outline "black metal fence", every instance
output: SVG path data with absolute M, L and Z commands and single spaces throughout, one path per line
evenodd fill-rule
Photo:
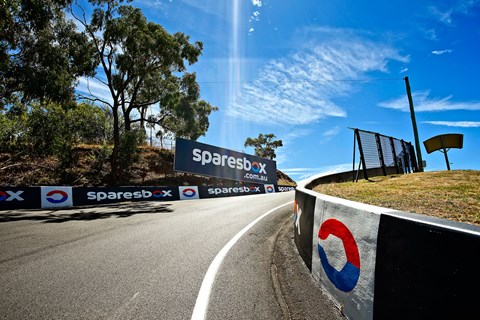
M 410 173 L 419 171 L 415 155 L 414 149 L 411 143 L 398 139 L 373 132 L 353 128 L 354 132 L 353 170 L 355 173 L 356 153 L 356 145 L 358 145 L 358 150 L 360 155 L 360 159 L 354 180 L 357 182 L 361 168 L 363 173 L 363 178 L 368 179 L 369 172 L 375 172 L 371 169 L 378 169 L 379 174 L 385 175 L 390 174 Z

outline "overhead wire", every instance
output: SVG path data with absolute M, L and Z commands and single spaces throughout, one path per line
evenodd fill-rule
M 277 84 L 288 83 L 317 83 L 340 82 L 363 82 L 386 81 L 403 81 L 403 78 L 368 78 L 366 79 L 340 79 L 318 80 L 294 80 L 272 81 L 264 80 L 242 81 L 197 81 L 197 83 L 202 84 L 247 84 L 259 82 L 269 82 Z

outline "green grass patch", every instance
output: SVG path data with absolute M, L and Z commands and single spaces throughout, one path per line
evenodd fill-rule
M 314 191 L 333 196 L 377 206 L 432 216 L 470 224 L 480 225 L 480 170 L 455 170 L 453 171 L 446 171 L 415 173 L 411 174 L 374 177 L 367 180 L 360 180 L 356 182 L 350 182 L 322 184 L 314 188 Z

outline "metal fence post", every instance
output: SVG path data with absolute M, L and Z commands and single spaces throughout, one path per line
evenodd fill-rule
M 366 165 L 363 149 L 361 140 L 360 136 L 359 131 L 358 129 L 355 129 L 355 134 L 357 138 L 358 145 L 360 156 L 361 163 L 363 168 L 364 176 L 365 179 L 368 179 L 368 175 Z
M 423 166 L 421 170 L 417 162 L 417 158 L 415 155 L 415 150 L 412 144 L 410 143 L 408 143 L 410 152 L 409 152 L 412 169 L 413 172 L 423 172 Z
M 352 171 L 352 177 L 354 183 L 356 179 L 355 167 L 356 153 L 356 135 L 354 130 L 354 139 L 353 154 Z
M 398 159 L 396 153 L 394 138 L 393 137 L 389 137 L 390 144 L 392 149 L 392 153 L 395 165 L 396 173 L 398 174 L 400 173 Z
M 387 175 L 386 170 L 385 162 L 384 161 L 383 152 L 381 144 L 380 137 L 378 133 L 376 133 L 375 136 L 376 143 L 377 145 L 378 155 L 382 169 L 383 175 L 385 176 Z
M 407 151 L 406 143 L 402 138 L 401 143 L 402 143 L 403 159 L 405 166 L 405 172 L 403 173 L 411 173 L 410 168 L 410 162 L 411 164 L 409 157 L 410 150 Z

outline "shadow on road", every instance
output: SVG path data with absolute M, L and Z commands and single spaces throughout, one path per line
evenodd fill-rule
M 153 214 L 173 212 L 173 209 L 169 208 L 172 204 L 160 204 L 157 202 L 135 202 L 131 203 L 127 203 L 111 204 L 107 205 L 76 208 L 47 210 L 43 209 L 39 210 L 32 210 L 30 209 L 20 210 L 0 211 L 0 223 L 24 220 L 37 221 L 45 223 L 59 223 L 71 221 L 84 221 L 111 218 L 113 217 L 120 218 L 126 218 L 134 215 L 143 214 Z

